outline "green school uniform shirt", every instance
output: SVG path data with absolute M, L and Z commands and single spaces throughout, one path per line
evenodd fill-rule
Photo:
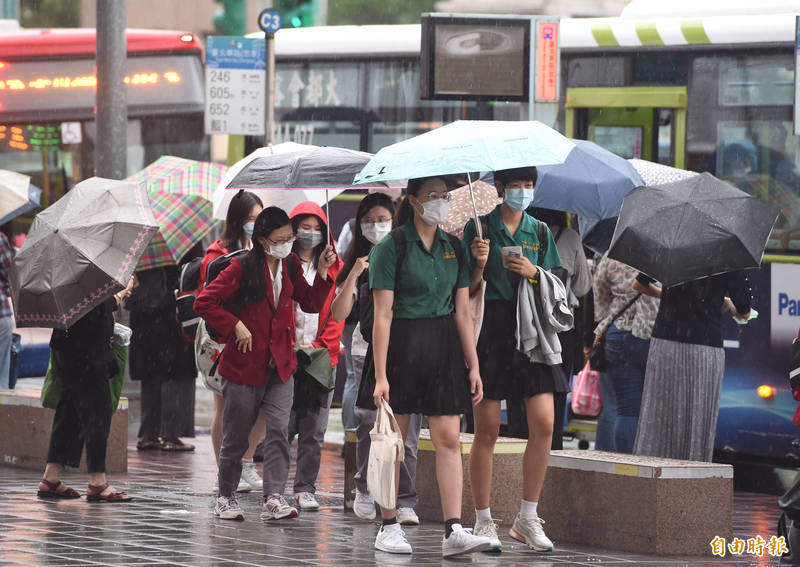
M 539 242 L 538 235 L 539 221 L 525 212 L 519 227 L 512 237 L 500 216 L 500 205 L 488 214 L 489 234 L 483 236 L 490 239 L 490 252 L 482 278 L 487 281 L 485 299 L 489 300 L 498 299 L 513 301 L 519 282 L 519 276 L 503 266 L 502 259 L 502 246 L 520 246 L 524 255 L 536 266 L 538 260 Z M 546 251 L 541 268 L 548 270 L 561 265 L 560 257 L 552 234 L 548 228 L 547 233 L 548 241 Z M 465 226 L 463 241 L 466 247 L 470 265 L 474 266 L 474 259 L 471 254 L 470 246 L 477 233 L 474 219 L 470 219 Z
M 400 319 L 429 318 L 448 315 L 453 311 L 452 302 L 453 290 L 457 283 L 458 288 L 470 287 L 471 281 L 466 252 L 460 271 L 456 253 L 447 234 L 438 228 L 430 252 L 426 249 L 413 223 L 407 223 L 402 228 L 403 235 L 406 240 L 406 249 L 399 279 L 399 289 L 395 289 L 396 281 L 396 246 L 393 236 L 385 237 L 373 247 L 369 255 L 370 268 L 369 277 L 371 289 L 395 290 L 393 310 L 393 316 Z

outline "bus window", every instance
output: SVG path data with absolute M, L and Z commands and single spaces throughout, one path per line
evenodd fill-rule
M 758 56 L 724 57 L 719 60 L 719 82 L 718 97 L 720 106 L 762 106 L 789 105 L 793 104 L 794 82 L 794 62 L 790 55 L 762 55 Z

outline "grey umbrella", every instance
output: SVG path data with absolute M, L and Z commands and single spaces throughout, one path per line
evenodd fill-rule
M 17 326 L 67 328 L 95 306 L 125 287 L 149 241 L 158 229 L 144 186 L 134 183 L 93 177 L 78 184 L 54 204 L 36 216 L 25 242 L 14 260 L 10 277 Z
M 663 185 L 636 188 L 625 197 L 610 247 L 608 256 L 634 267 L 668 286 L 734 270 L 759 266 L 768 236 L 777 218 L 778 207 L 756 199 L 707 173 Z

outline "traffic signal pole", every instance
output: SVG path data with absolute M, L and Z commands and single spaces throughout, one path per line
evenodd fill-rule
M 123 81 L 126 57 L 126 0 L 104 0 L 97 2 L 96 53 L 97 78 L 96 105 L 95 171 L 97 176 L 115 179 L 123 179 L 126 175 L 127 113 L 126 89 Z

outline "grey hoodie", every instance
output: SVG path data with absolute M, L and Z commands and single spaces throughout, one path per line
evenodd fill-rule
M 569 305 L 566 289 L 560 279 L 549 272 L 539 269 L 539 287 L 533 285 L 525 278 L 520 278 L 517 296 L 517 349 L 524 354 L 533 362 L 543 363 L 552 366 L 562 363 L 560 342 L 557 333 L 571 329 L 573 325 L 573 315 Z M 540 313 L 535 299 L 538 292 L 542 308 Z

